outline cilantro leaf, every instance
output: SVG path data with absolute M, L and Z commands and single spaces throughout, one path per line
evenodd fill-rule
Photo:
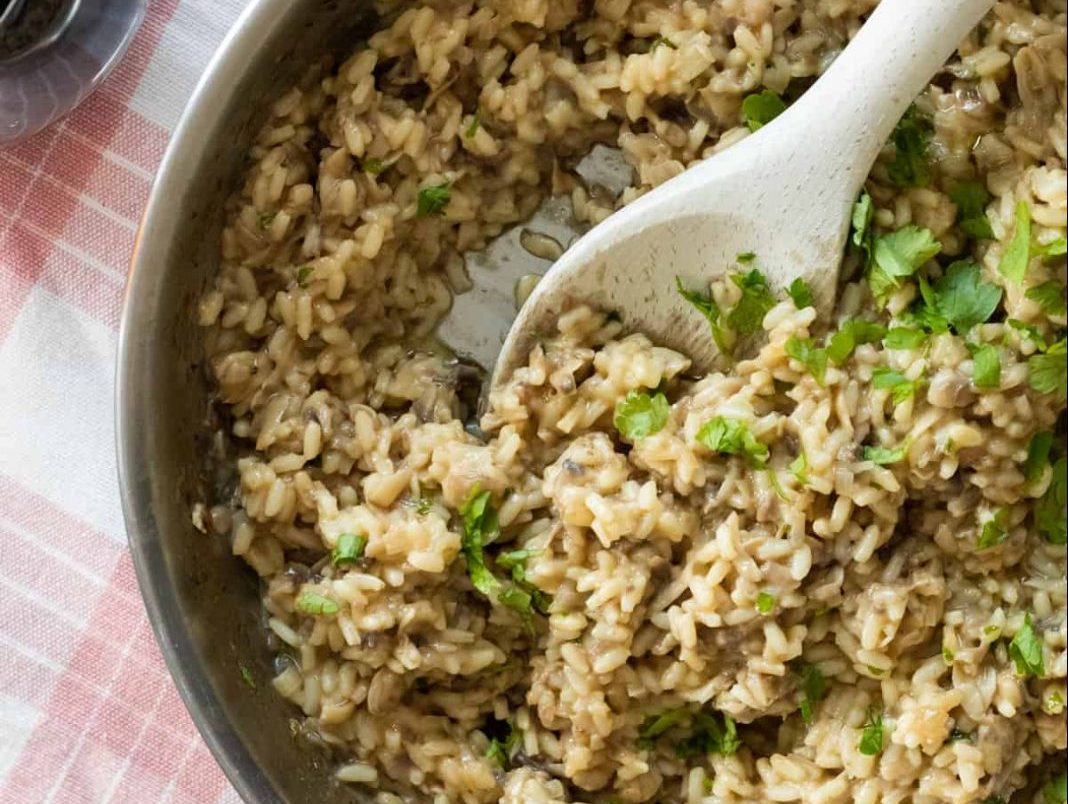
M 312 592 L 304 592 L 295 600 L 295 608 L 300 612 L 305 614 L 331 616 L 338 613 L 340 609 L 337 602 L 323 595 Z
M 451 198 L 451 184 L 447 182 L 439 185 L 425 187 L 419 190 L 417 200 L 417 217 L 424 217 L 438 215 L 442 215 Z
M 679 709 L 669 710 L 647 717 L 639 729 L 639 744 L 649 744 L 670 729 L 686 720 L 689 713 L 684 707 Z
M 472 489 L 468 498 L 459 511 L 462 518 L 463 530 L 461 549 L 466 560 L 468 573 L 474 587 L 485 596 L 495 600 L 500 595 L 501 583 L 493 574 L 487 565 L 483 548 L 498 531 L 497 513 L 490 504 L 491 495 L 489 491 L 484 491 L 476 484 Z
M 361 169 L 366 173 L 373 176 L 378 175 L 385 171 L 390 166 L 381 159 L 373 157 L 365 157 L 361 162 Z
M 669 411 L 668 399 L 661 393 L 650 394 L 637 390 L 630 390 L 624 399 L 617 401 L 614 413 L 613 423 L 622 436 L 633 442 L 660 431 L 667 422 Z
M 900 286 L 900 280 L 913 275 L 925 263 L 941 251 L 941 244 L 928 229 L 918 227 L 910 224 L 898 230 L 874 238 L 873 257 L 872 264 L 869 270 L 869 285 L 877 301 L 883 303 L 893 290 Z
M 873 388 L 880 390 L 890 390 L 893 403 L 897 405 L 914 396 L 923 382 L 919 380 L 914 381 L 907 378 L 902 374 L 885 366 L 879 366 L 873 370 Z
M 885 348 L 895 350 L 908 350 L 917 348 L 925 342 L 928 336 L 922 329 L 909 327 L 894 327 L 888 331 L 883 341 Z
M 756 255 L 755 252 L 749 251 L 737 253 L 735 260 L 739 263 L 746 264 L 753 263 L 756 259 Z
M 758 93 L 751 94 L 745 97 L 742 103 L 742 112 L 749 130 L 754 132 L 771 122 L 775 118 L 785 111 L 787 107 L 785 103 L 777 93 L 769 89 L 765 89 Z
M 367 541 L 367 537 L 353 533 L 343 533 L 338 539 L 337 544 L 333 549 L 330 556 L 332 564 L 339 567 L 345 564 L 353 564 L 362 557 Z
M 891 137 L 896 152 L 894 157 L 887 167 L 887 174 L 892 182 L 900 187 L 923 187 L 929 184 L 931 177 L 931 171 L 926 158 L 931 128 L 930 120 L 913 104 L 898 123 Z
M 306 287 L 314 271 L 313 265 L 304 265 L 297 270 L 296 279 L 298 286 L 302 288 Z
M 1064 804 L 1068 803 L 1068 772 L 1062 771 L 1051 779 L 1042 789 L 1043 798 L 1044 804 Z
M 684 758 L 712 754 L 728 756 L 733 755 L 741 745 L 734 720 L 729 715 L 713 712 L 700 711 L 693 715 L 692 734 L 680 743 L 676 750 L 677 755 Z
M 249 688 L 253 690 L 257 689 L 257 685 L 253 674 L 250 668 L 243 664 L 239 664 L 239 672 L 243 681 Z
M 810 287 L 804 279 L 797 277 L 791 284 L 788 289 L 788 294 L 794 303 L 796 308 L 800 310 L 813 305 L 814 298 Z
M 697 433 L 697 441 L 711 451 L 722 454 L 742 456 L 746 457 L 750 466 L 763 469 L 769 454 L 769 448 L 754 437 L 744 422 L 720 416 L 716 416 L 705 423 Z
M 864 460 L 880 465 L 888 465 L 900 462 L 906 458 L 911 444 L 907 441 L 895 448 L 887 448 L 876 446 L 864 446 L 862 454 Z
M 1043 641 L 1040 635 L 1036 633 L 1033 627 L 1031 613 L 1026 613 L 1022 627 L 1017 631 L 1008 646 L 1008 652 L 1015 665 L 1017 674 L 1022 677 L 1041 677 L 1045 675 L 1045 669 L 1043 651 Z
M 878 324 L 861 319 L 847 319 L 831 338 L 827 351 L 828 358 L 836 365 L 842 365 L 852 354 L 857 346 L 878 342 L 886 333 L 886 328 Z
M 799 669 L 799 683 L 800 693 L 799 708 L 804 722 L 809 725 L 813 722 L 814 705 L 824 698 L 827 692 L 827 681 L 818 666 L 805 663 Z
M 985 211 L 990 195 L 983 183 L 976 181 L 967 181 L 959 183 L 949 190 L 948 195 L 957 207 L 957 222 L 963 232 L 974 239 L 993 239 L 994 235 Z
M 973 384 L 978 388 L 999 388 L 1001 379 L 1001 362 L 999 350 L 996 346 L 989 344 L 975 344 L 970 342 L 966 344 L 973 357 Z
M 1037 302 L 1043 311 L 1049 316 L 1064 317 L 1068 311 L 1068 304 L 1066 304 L 1065 289 L 1055 280 L 1050 280 L 1037 286 L 1029 288 L 1025 294 L 1026 298 Z
M 712 297 L 696 291 L 687 290 L 684 286 L 680 277 L 676 276 L 676 288 L 678 293 L 701 313 L 708 320 L 716 345 L 723 354 L 730 354 L 734 344 L 734 334 L 722 323 L 723 317 L 720 309 Z
M 1009 536 L 1006 522 L 1008 515 L 1007 509 L 999 508 L 990 519 L 983 523 L 976 545 L 978 550 L 986 550 L 1003 542 Z
M 465 138 L 470 139 L 475 137 L 481 125 L 481 110 L 476 108 L 464 133 Z
M 1043 431 L 1034 434 L 1029 444 L 1027 456 L 1024 464 L 1023 471 L 1026 480 L 1029 484 L 1037 482 L 1042 477 L 1049 462 L 1049 458 L 1054 438 L 1054 433 L 1047 431 Z
M 741 298 L 727 316 L 727 323 L 742 335 L 749 335 L 760 330 L 765 315 L 775 304 L 775 298 L 765 277 L 755 269 L 743 274 L 732 274 L 730 278 L 741 291 Z
M 509 721 L 507 725 L 508 731 L 504 739 L 493 737 L 489 740 L 489 744 L 486 751 L 486 756 L 495 764 L 502 769 L 507 769 L 522 743 L 522 730 Z
M 851 218 L 852 232 L 852 243 L 865 253 L 865 262 L 870 261 L 872 249 L 872 238 L 871 225 L 874 215 L 874 209 L 871 196 L 864 190 L 858 198 L 853 207 Z
M 1062 456 L 1053 464 L 1051 483 L 1043 496 L 1036 504 L 1034 510 L 1035 525 L 1047 542 L 1057 545 L 1068 544 L 1068 458 Z
M 869 710 L 868 719 L 863 729 L 858 749 L 861 753 L 867 756 L 874 756 L 882 752 L 884 743 L 884 731 L 882 714 L 873 710 Z
M 807 454 L 802 450 L 798 456 L 791 462 L 788 468 L 801 485 L 808 485 L 808 476 L 807 472 L 808 468 Z
M 963 334 L 976 325 L 987 321 L 997 308 L 1002 296 L 1002 288 L 981 281 L 979 266 L 969 261 L 956 261 L 949 266 L 943 276 L 936 281 L 933 287 L 936 310 L 959 334 Z
M 816 347 L 813 339 L 800 339 L 795 336 L 791 336 L 784 345 L 784 350 L 786 354 L 804 364 L 819 386 L 825 385 L 825 375 L 828 362 L 828 353 L 826 349 Z
M 1016 222 L 1015 231 L 1012 239 L 1004 251 L 998 265 L 998 271 L 1007 279 L 1017 285 L 1022 283 L 1026 273 L 1030 257 L 1031 223 L 1030 206 L 1024 201 L 1018 201 L 1016 208 Z
M 1031 388 L 1041 393 L 1056 394 L 1061 398 L 1068 396 L 1068 349 L 1065 338 L 1061 339 L 1048 348 L 1044 354 L 1033 354 L 1028 359 L 1029 384 Z
M 647 52 L 651 52 L 657 48 L 663 46 L 673 50 L 677 50 L 677 45 L 668 38 L 659 34 L 650 44 Z
M 1068 252 L 1068 240 L 1064 237 L 1056 237 L 1048 243 L 1032 247 L 1033 253 L 1037 256 L 1047 259 L 1054 257 L 1063 256 Z
M 762 591 L 756 596 L 755 607 L 758 612 L 762 614 L 768 614 L 773 610 L 775 603 L 775 598 L 771 594 Z

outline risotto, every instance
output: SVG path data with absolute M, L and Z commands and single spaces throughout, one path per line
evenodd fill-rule
M 569 196 L 576 220 L 589 224 L 771 121 L 835 58 L 874 7 L 874 0 L 438 0 L 422 5 L 383 3 L 380 29 L 340 65 L 325 61 L 279 95 L 252 147 L 245 180 L 229 205 L 219 275 L 198 309 L 237 478 L 232 496 L 196 507 L 195 523 L 229 541 L 261 578 L 269 641 L 279 657 L 273 686 L 301 712 L 303 732 L 337 758 L 337 778 L 378 802 L 1064 802 L 1066 732 L 1065 381 L 1066 76 L 1064 0 L 1000 1 L 898 124 L 857 202 L 835 315 L 818 319 L 804 284 L 772 289 L 762 277 L 759 241 L 712 285 L 675 287 L 708 319 L 722 356 L 711 374 L 626 327 L 610 310 L 570 309 L 477 417 L 480 371 L 434 341 L 435 326 L 468 284 L 462 257 L 528 217 L 548 195 Z M 634 173 L 630 187 L 614 190 L 585 181 L 575 166 L 597 144 L 619 149 Z M 756 351 L 733 353 L 741 337 L 759 336 Z

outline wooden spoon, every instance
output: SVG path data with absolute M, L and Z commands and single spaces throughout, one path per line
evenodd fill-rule
M 774 289 L 783 289 L 800 277 L 810 285 L 820 314 L 833 310 L 839 264 L 849 229 L 851 209 L 874 161 L 899 119 L 968 33 L 993 5 L 993 0 L 883 0 L 848 46 L 803 97 L 768 125 L 727 150 L 691 168 L 616 213 L 591 230 L 558 259 L 520 309 L 498 357 L 491 384 L 495 386 L 508 379 L 515 368 L 525 364 L 536 337 L 553 333 L 559 314 L 580 303 L 619 313 L 625 325 L 690 356 L 699 368 L 708 369 L 716 353 L 707 320 L 675 291 L 676 275 L 689 287 L 707 289 L 709 280 L 735 266 L 738 253 L 756 252 L 761 269 Z

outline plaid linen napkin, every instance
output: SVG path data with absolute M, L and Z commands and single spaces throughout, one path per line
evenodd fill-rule
M 116 478 L 112 398 L 116 340 L 125 278 L 137 222 L 170 134 L 208 59 L 248 0 L 150 0 L 145 22 L 126 57 L 100 90 L 65 120 L 0 155 L 0 803 L 83 802 L 204 804 L 240 801 L 200 739 L 164 667 L 141 602 L 126 545 Z

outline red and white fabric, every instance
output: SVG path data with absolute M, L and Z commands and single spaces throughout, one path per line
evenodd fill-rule
M 14 148 L 0 151 L 0 803 L 17 804 L 85 802 L 202 804 L 240 802 L 199 737 L 163 665 L 140 598 L 126 546 L 115 468 L 112 398 L 116 340 L 125 276 L 139 216 L 170 134 L 199 75 L 247 0 L 149 0 L 146 20 L 128 54 L 101 89 L 67 119 Z

